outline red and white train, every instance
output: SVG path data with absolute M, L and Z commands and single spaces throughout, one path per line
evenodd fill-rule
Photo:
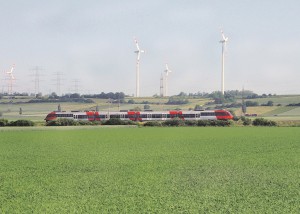
M 225 110 L 215 110 L 193 111 L 177 111 L 174 110 L 170 111 L 132 111 L 110 112 L 101 112 L 95 111 L 77 112 L 73 111 L 69 112 L 62 111 L 62 112 L 55 111 L 48 114 L 45 119 L 47 122 L 61 118 L 71 119 L 76 121 L 80 120 L 87 121 L 97 121 L 108 120 L 111 118 L 117 118 L 122 120 L 143 121 L 159 121 L 168 120 L 174 118 L 180 118 L 186 120 L 229 120 L 234 119 L 232 115 L 229 111 Z

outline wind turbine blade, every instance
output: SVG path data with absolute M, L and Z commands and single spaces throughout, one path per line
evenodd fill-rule
M 135 42 L 137 50 L 140 51 L 139 45 L 137 39 L 135 39 Z
M 227 40 L 226 39 L 225 35 L 224 34 L 223 30 L 221 30 L 221 33 L 223 41 Z
M 169 70 L 167 62 L 165 66 L 167 71 L 168 70 Z

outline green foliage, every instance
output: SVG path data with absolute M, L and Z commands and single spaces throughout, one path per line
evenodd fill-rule
M 15 120 L 17 121 L 12 121 L 7 124 L 7 126 L 34 126 L 34 122 L 33 122 L 29 120 Z
M 244 126 L 248 126 L 252 124 L 252 120 L 249 118 L 247 118 L 243 116 L 240 118 L 243 123 Z
M 100 121 L 77 121 L 76 125 L 83 125 L 81 126 L 88 125 L 100 125 L 103 123 Z
M 128 104 L 135 104 L 135 101 L 133 99 L 129 99 L 131 100 L 128 100 Z
M 47 126 L 77 126 L 94 125 L 100 125 L 103 123 L 100 121 L 78 121 L 70 119 L 63 118 L 59 118 L 59 119 L 47 122 L 46 125 Z
M 176 127 L 181 126 L 185 126 L 185 124 L 184 120 L 183 120 L 179 118 L 174 118 L 174 119 L 163 121 L 162 124 L 164 126 L 178 126 Z
M 195 105 L 194 109 L 195 111 L 199 111 L 203 109 L 198 103 L 197 105 Z
M 274 106 L 274 102 L 270 100 L 265 104 L 261 104 L 261 106 Z
M 130 110 L 133 111 L 141 111 L 141 108 L 137 106 L 132 109 Z
M 63 118 L 59 118 L 59 119 L 47 122 L 46 126 L 74 126 L 78 125 L 77 121 L 70 119 Z
M 148 110 L 151 109 L 150 105 L 149 104 L 145 104 L 144 106 L 144 110 Z
M 4 119 L 0 119 L 0 127 L 2 127 L 7 126 L 8 122 L 8 120 Z
M 255 101 L 246 101 L 245 104 L 247 107 L 258 106 L 259 106 L 259 103 Z
M 144 126 L 148 127 L 146 126 L 152 127 L 156 126 L 157 127 L 161 127 L 162 125 L 162 123 L 158 121 L 147 121 L 149 122 L 145 122 L 144 125 Z
M 225 120 L 200 120 L 198 121 L 197 122 L 197 126 L 217 126 L 221 127 L 230 126 L 232 125 L 232 122 L 228 120 L 229 121 Z
M 185 126 L 197 126 L 197 120 L 184 120 Z
M 275 126 L 278 124 L 274 121 L 269 120 L 262 118 L 257 118 L 251 123 L 255 126 Z
M 171 105 L 177 105 L 188 104 L 189 102 L 189 101 L 187 98 L 186 100 L 184 96 L 172 96 L 172 98 L 171 96 L 166 104 Z
M 108 120 L 103 123 L 103 125 L 137 125 L 137 123 L 133 121 L 129 120 L 129 121 L 122 120 L 118 118 L 112 118 Z

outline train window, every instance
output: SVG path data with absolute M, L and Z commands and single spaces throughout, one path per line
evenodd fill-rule
M 147 118 L 147 114 L 142 114 L 141 113 L 140 118 Z
M 120 117 L 120 115 L 110 115 L 110 118 L 115 118 L 119 119 Z
M 194 114 L 183 114 L 182 116 L 185 118 L 195 118 L 196 115 Z
M 215 113 L 213 112 L 201 112 L 201 116 L 215 116 Z
M 78 119 L 87 119 L 89 117 L 86 115 L 78 115 Z
M 162 118 L 162 114 L 152 114 L 152 118 Z

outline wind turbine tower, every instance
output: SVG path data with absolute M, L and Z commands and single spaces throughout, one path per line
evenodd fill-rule
M 220 40 L 220 42 L 222 45 L 222 69 L 221 84 L 221 91 L 224 96 L 224 70 L 225 58 L 225 54 L 226 44 L 228 41 L 228 37 L 225 37 L 223 30 L 221 30 L 222 40 Z
M 137 39 L 135 39 L 136 48 L 137 50 L 133 52 L 137 54 L 136 65 L 136 97 L 139 97 L 140 78 L 139 76 L 140 72 L 139 64 L 140 60 L 141 53 L 145 53 L 145 51 L 140 49 Z
M 10 70 L 11 71 L 7 71 L 6 73 L 8 76 L 8 95 L 12 95 L 12 92 L 13 82 L 15 79 L 14 74 L 13 76 L 13 72 L 15 65 L 13 65 Z
M 168 64 L 166 64 L 165 67 L 165 95 L 163 96 L 168 96 L 168 76 L 170 72 L 173 72 L 169 69 Z
M 162 72 L 160 80 L 160 96 L 163 97 L 164 95 L 164 77 Z

